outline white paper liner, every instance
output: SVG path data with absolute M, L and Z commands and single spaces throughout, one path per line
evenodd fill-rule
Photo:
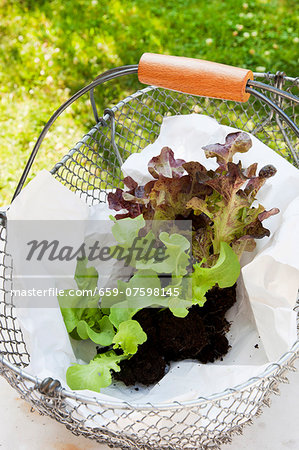
M 229 311 L 228 319 L 233 321 L 229 336 L 232 348 L 222 361 L 204 365 L 189 360 L 171 364 L 170 370 L 161 381 L 154 386 L 140 389 L 128 388 L 121 383 L 114 383 L 100 392 L 78 391 L 104 401 L 148 402 L 161 404 L 177 401 L 187 401 L 217 393 L 241 383 L 258 374 L 290 348 L 296 339 L 296 319 L 294 309 L 298 284 L 298 236 L 295 225 L 298 220 L 298 205 L 299 193 L 298 172 L 293 166 L 253 136 L 253 146 L 247 154 L 237 154 L 235 160 L 241 160 L 245 166 L 258 161 L 258 171 L 264 164 L 273 164 L 277 169 L 277 174 L 267 182 L 258 195 L 258 199 L 267 208 L 278 207 L 282 213 L 267 220 L 265 226 L 271 230 L 271 237 L 260 240 L 253 255 L 247 255 L 250 262 L 243 267 L 242 274 L 246 288 L 244 289 L 242 277 L 238 283 L 238 303 Z M 129 175 L 139 182 L 145 182 L 152 178 L 147 171 L 147 163 L 151 157 L 158 155 L 165 144 L 173 149 L 176 157 L 198 161 L 211 168 L 215 166 L 215 161 L 206 159 L 201 147 L 210 143 L 223 142 L 227 134 L 235 129 L 219 125 L 215 120 L 203 115 L 192 114 L 188 116 L 172 116 L 164 119 L 158 139 L 139 154 L 130 155 L 123 167 L 124 175 Z M 68 367 L 77 360 L 74 353 L 74 348 L 78 357 L 82 359 L 82 346 L 79 356 L 77 344 L 72 349 L 56 299 L 57 308 L 39 309 L 17 308 L 17 314 L 21 327 L 25 334 L 26 344 L 31 357 L 30 365 L 25 369 L 30 373 L 41 378 L 50 376 L 59 380 L 66 388 L 65 373 Z M 37 219 L 102 219 L 112 212 L 105 205 L 88 207 L 76 194 L 70 192 L 44 170 L 19 194 L 8 211 L 8 229 L 12 220 Z M 88 223 L 83 232 L 86 239 L 92 232 Z M 13 248 L 16 252 L 19 236 L 14 236 Z M 83 343 L 89 356 L 91 345 Z M 77 241 L 82 240 L 82 235 L 77 235 Z M 16 298 L 17 303 L 27 300 Z M 53 279 L 54 286 L 58 280 Z M 95 426 L 91 420 L 90 426 Z

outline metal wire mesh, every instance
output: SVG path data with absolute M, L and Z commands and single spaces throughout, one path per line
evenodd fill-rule
M 112 108 L 115 115 L 116 130 L 115 135 L 115 141 L 123 161 L 133 152 L 138 152 L 156 139 L 164 116 L 196 113 L 207 114 L 217 119 L 219 123 L 239 128 L 252 133 L 291 162 L 295 161 L 292 152 L 296 148 L 296 138 L 291 129 L 279 120 L 270 107 L 254 97 L 246 104 L 192 96 L 162 89 L 146 88 L 125 99 Z M 121 182 L 120 166 L 113 148 L 110 124 L 111 118 L 106 115 L 105 120 L 94 127 L 69 153 L 62 162 L 56 165 L 53 172 L 57 178 L 71 189 L 79 191 L 93 203 L 104 201 L 106 191 L 119 186 Z M 288 113 L 296 121 L 295 103 L 281 99 L 281 105 Z M 298 89 L 298 81 L 288 83 L 287 89 L 293 92 Z
M 0 231 L 0 372 L 15 389 L 42 414 L 49 415 L 62 423 L 75 434 L 81 434 L 96 441 L 123 448 L 149 449 L 218 448 L 221 443 L 229 442 L 234 432 L 240 433 L 244 424 L 250 423 L 253 417 L 261 412 L 261 406 L 268 405 L 270 393 L 276 393 L 278 383 L 287 381 L 286 372 L 294 369 L 293 364 L 298 355 L 299 341 L 275 364 L 271 366 L 261 375 L 223 393 L 185 403 L 178 402 L 168 405 L 135 405 L 119 403 L 104 403 L 92 398 L 59 389 L 52 394 L 41 393 L 41 380 L 27 374 L 24 370 L 30 359 L 22 333 L 18 324 L 10 292 L 11 288 L 12 260 L 5 250 L 6 240 L 6 230 L 4 225 Z M 215 118 L 222 124 L 228 125 L 250 132 L 291 162 L 293 162 L 298 143 L 292 130 L 265 104 L 253 97 L 247 104 L 189 96 L 185 94 L 149 87 L 130 96 L 113 107 L 103 117 L 52 170 L 55 177 L 70 189 L 78 192 L 90 204 L 106 201 L 106 192 L 121 185 L 120 166 L 116 147 L 123 161 L 132 153 L 141 150 L 158 136 L 163 117 L 169 115 L 196 113 L 207 114 Z M 285 83 L 284 89 L 297 95 L 298 81 L 285 78 L 280 80 L 269 74 L 261 76 L 269 83 Z M 280 98 L 273 94 L 273 98 L 295 122 L 296 112 L 294 102 Z M 115 134 L 111 127 L 115 120 Z

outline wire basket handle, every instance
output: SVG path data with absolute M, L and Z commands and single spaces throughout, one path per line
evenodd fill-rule
M 250 98 L 250 93 L 246 92 L 246 87 L 248 80 L 253 80 L 253 74 L 251 70 L 244 69 L 213 62 L 190 58 L 149 53 L 144 53 L 139 61 L 138 72 L 138 77 L 140 82 L 164 88 L 183 92 L 189 94 L 222 99 L 240 102 L 245 102 Z
M 44 139 L 50 128 L 59 116 L 73 103 L 81 97 L 88 92 L 93 92 L 94 88 L 106 82 L 116 78 L 130 74 L 138 73 L 137 72 L 138 65 L 129 65 L 115 68 L 107 71 L 98 76 L 94 81 L 77 92 L 58 108 L 53 114 L 45 125 L 37 140 L 37 141 L 30 155 L 26 165 L 13 196 L 12 201 L 17 197 L 23 187 L 35 158 Z M 91 97 L 92 103 L 93 111 L 95 115 L 95 108 L 94 100 L 93 96 Z
M 49 129 L 60 115 L 73 103 L 89 91 L 92 108 L 96 123 L 98 123 L 99 119 L 93 92 L 96 87 L 113 79 L 127 75 L 137 73 L 140 82 L 195 95 L 245 102 L 251 94 L 269 105 L 291 128 L 299 138 L 299 129 L 287 114 L 274 102 L 254 88 L 265 90 L 299 104 L 299 99 L 290 93 L 266 84 L 252 80 L 253 75 L 250 70 L 238 68 L 217 63 L 190 58 L 144 53 L 138 65 L 121 66 L 107 71 L 101 74 L 92 82 L 77 92 L 56 110 L 45 125 L 30 155 L 13 196 L 12 201 L 17 197 L 23 187 L 39 149 Z M 293 158 L 297 161 L 296 154 Z

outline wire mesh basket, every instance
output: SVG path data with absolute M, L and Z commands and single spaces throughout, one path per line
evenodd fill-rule
M 183 58 L 163 57 L 151 67 L 156 76 L 159 71 L 159 64 L 166 64 L 170 81 L 160 80 L 158 76 L 149 78 L 156 84 L 137 91 L 107 110 L 99 117 L 95 101 L 94 90 L 97 86 L 114 78 L 139 72 L 141 66 L 125 66 L 106 72 L 73 96 L 54 113 L 42 132 L 33 150 L 13 198 L 21 191 L 34 159 L 47 132 L 58 116 L 69 106 L 88 91 L 96 124 L 50 171 L 60 182 L 80 194 L 90 205 L 105 201 L 107 193 L 121 185 L 121 164 L 131 153 L 140 151 L 158 136 L 163 116 L 195 113 L 206 114 L 217 119 L 219 123 L 232 126 L 250 132 L 298 167 L 298 155 L 296 151 L 299 133 L 296 123 L 296 110 L 299 79 L 287 77 L 284 73 L 248 75 L 248 71 L 242 72 L 243 98 L 233 97 L 229 94 L 214 93 L 215 83 L 209 92 L 204 91 L 209 83 L 204 83 L 203 92 L 195 92 L 193 88 L 186 87 L 186 80 L 194 86 L 194 73 L 202 75 L 202 66 L 192 67 L 190 78 L 186 74 L 191 60 Z M 13 388 L 38 411 L 56 419 L 74 433 L 117 447 L 143 449 L 219 448 L 222 443 L 230 442 L 233 432 L 241 432 L 243 426 L 250 423 L 264 405 L 269 405 L 269 398 L 272 393 L 277 393 L 277 384 L 287 381 L 286 372 L 294 369 L 294 362 L 299 355 L 299 340 L 274 364 L 270 365 L 264 372 L 242 384 L 205 398 L 197 398 L 192 401 L 167 404 L 135 404 L 116 402 L 105 402 L 61 388 L 60 383 L 50 378 L 42 380 L 26 372 L 30 358 L 11 297 L 13 264 L 10 255 L 6 253 L 6 219 L 3 211 L 1 215 L 0 241 L 0 372 Z M 223 88 L 223 65 L 214 64 L 210 72 L 205 68 L 205 75 L 216 80 L 218 87 Z M 170 79 L 174 70 L 176 74 L 176 80 Z M 217 80 L 217 74 L 222 73 L 222 78 Z

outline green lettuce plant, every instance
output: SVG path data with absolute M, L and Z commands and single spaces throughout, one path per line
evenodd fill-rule
M 247 152 L 252 145 L 250 137 L 246 133 L 236 132 L 228 135 L 224 144 L 214 144 L 203 147 L 206 157 L 216 159 L 217 166 L 216 170 L 208 170 L 198 162 L 187 162 L 175 158 L 171 149 L 165 146 L 159 155 L 151 159 L 147 167 L 153 179 L 143 186 L 138 185 L 130 176 L 124 179 L 125 190 L 119 188 L 108 196 L 109 207 L 119 212 L 113 219 L 112 232 L 118 244 L 110 249 L 115 258 L 129 262 L 133 273 L 127 281 L 117 281 L 117 295 L 106 294 L 102 296 L 96 294 L 88 298 L 70 297 L 67 290 L 59 299 L 67 330 L 73 338 L 84 340 L 89 339 L 101 347 L 100 353 L 87 365 L 74 364 L 67 370 L 67 381 L 71 389 L 87 389 L 98 391 L 111 383 L 113 371 L 120 371 L 119 363 L 135 354 L 139 346 L 146 342 L 147 337 L 139 323 L 133 318 L 139 310 L 146 307 L 169 308 L 176 317 L 185 317 L 192 305 L 203 306 L 206 300 L 206 293 L 215 286 L 226 288 L 234 285 L 240 273 L 239 258 L 244 251 L 252 251 L 255 246 L 255 240 L 269 235 L 269 230 L 264 227 L 262 221 L 279 212 L 276 207 L 268 211 L 256 201 L 256 195 L 267 179 L 275 174 L 276 169 L 269 165 L 262 168 L 257 175 L 257 163 L 243 169 L 241 162 L 233 162 L 234 154 Z M 96 292 L 98 274 L 94 268 L 87 268 L 86 261 L 78 261 L 75 279 L 79 289 L 88 289 Z M 189 220 L 192 225 L 191 250 L 189 240 L 174 226 L 166 231 L 154 225 L 161 221 Z M 143 254 L 132 253 L 132 247 L 137 238 Z M 164 256 L 162 260 L 155 259 L 155 250 L 162 247 Z M 149 245 L 155 239 L 155 247 Z M 142 291 L 149 294 L 143 296 Z M 120 247 L 122 252 L 116 252 Z M 151 220 L 152 228 L 148 225 Z

